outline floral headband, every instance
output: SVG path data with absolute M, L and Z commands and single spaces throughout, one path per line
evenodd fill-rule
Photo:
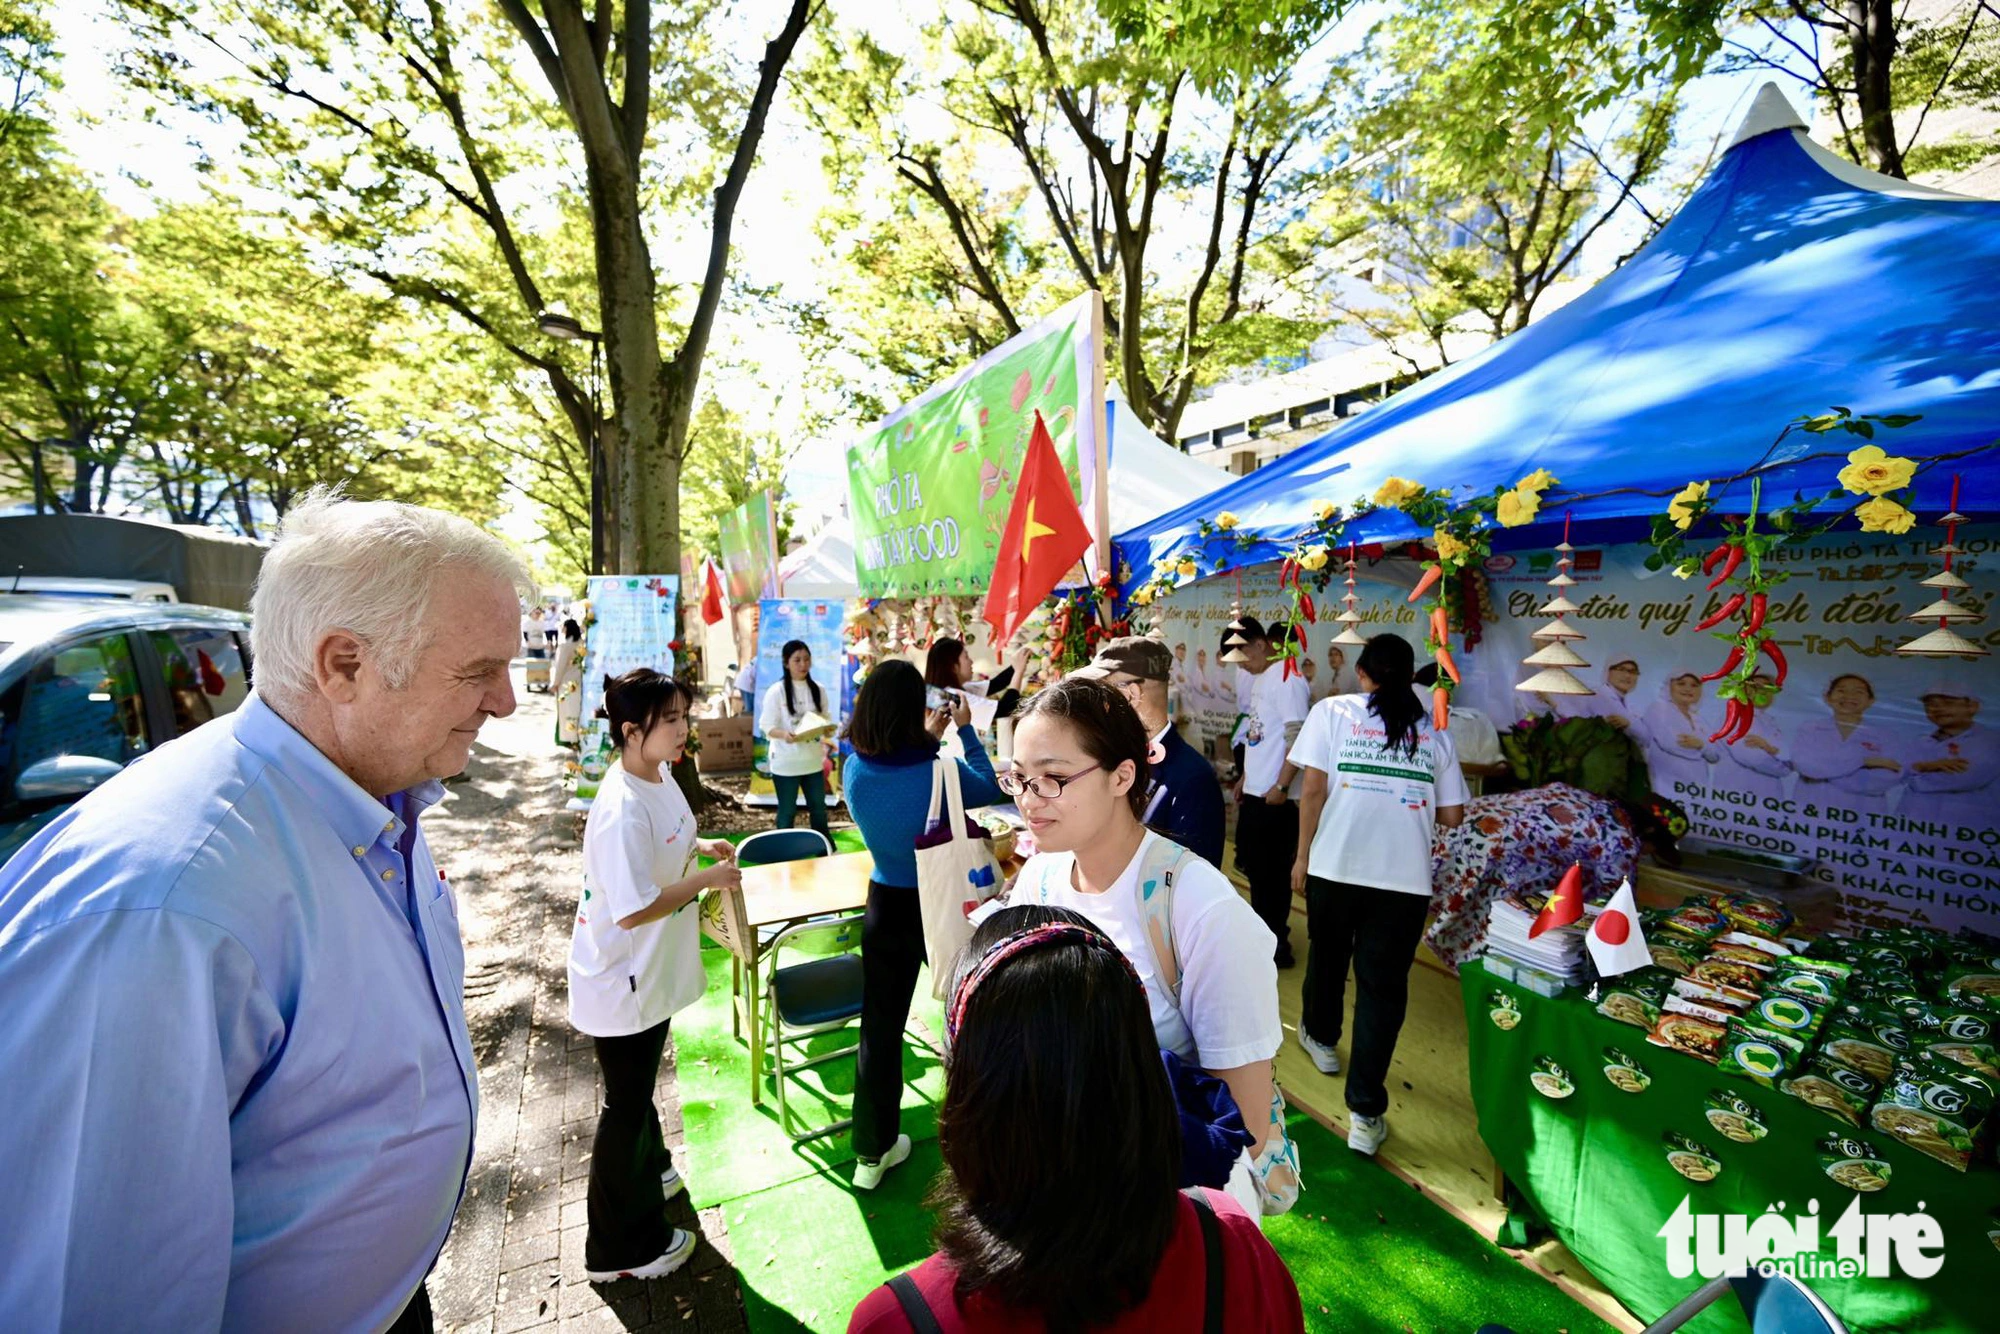
M 1055 941 L 1073 940 L 1109 953 L 1118 959 L 1133 982 L 1143 990 L 1143 983 L 1127 958 L 1115 945 L 1095 929 L 1069 922 L 1054 922 L 1030 928 L 1003 938 L 989 947 L 961 979 L 955 988 L 945 1016 L 947 1044 L 955 1043 L 969 1000 L 979 984 L 1006 961 L 1030 949 Z

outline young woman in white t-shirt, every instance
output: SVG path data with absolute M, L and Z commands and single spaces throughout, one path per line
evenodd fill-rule
M 769 762 L 778 804 L 775 828 L 793 828 L 798 800 L 803 797 L 811 828 L 830 838 L 826 801 L 826 743 L 823 737 L 800 739 L 798 733 L 809 714 L 816 714 L 833 724 L 839 721 L 812 673 L 812 650 L 801 640 L 789 640 L 782 648 L 784 676 L 765 693 L 757 721 L 769 742 Z
M 694 817 L 676 782 L 663 771 L 680 757 L 687 739 L 690 692 L 685 684 L 643 667 L 606 682 L 602 709 L 620 749 L 590 808 L 583 847 L 584 885 L 575 920 L 569 964 L 569 1013 L 575 1029 L 592 1036 L 605 1090 L 588 1181 L 585 1268 L 591 1282 L 670 1275 L 691 1257 L 695 1238 L 665 1222 L 664 1201 L 683 1187 L 664 1144 L 653 1093 L 672 1015 L 700 998 L 706 980 L 699 956 L 699 925 L 692 904 L 703 888 L 740 886 L 733 848 L 726 841 L 697 839 Z M 699 854 L 717 859 L 707 871 L 692 870 Z
M 1220 871 L 1196 855 L 1185 858 L 1171 888 L 1172 959 L 1162 966 L 1159 943 L 1148 931 L 1139 878 L 1149 844 L 1163 839 L 1141 823 L 1150 745 L 1143 723 L 1121 692 L 1099 681 L 1071 677 L 1028 697 L 1017 716 L 1012 770 L 998 783 L 1014 799 L 1041 850 L 1024 865 L 1009 897 L 1010 904 L 1042 903 L 1079 912 L 1114 940 L 1143 981 L 1159 1045 L 1226 1083 L 1252 1135 L 1251 1158 L 1263 1150 L 1272 1096 L 1272 1061 L 1282 1041 L 1272 934 Z M 1179 996 L 1161 980 L 1177 967 Z
M 1372 1155 L 1387 1135 L 1386 1078 L 1407 1005 L 1407 979 L 1428 911 L 1432 886 L 1431 855 L 1434 826 L 1456 827 L 1463 819 L 1468 792 L 1448 734 L 1437 732 L 1412 687 L 1415 654 L 1408 642 L 1390 633 L 1370 638 L 1355 669 L 1362 693 L 1332 696 L 1314 707 L 1288 757 L 1305 775 L 1293 886 L 1307 893 L 1309 949 L 1298 1039 L 1319 1070 L 1330 1075 L 1341 1070 L 1335 1048 L 1342 1031 L 1343 1001 L 1350 962 L 1357 981 L 1355 1030 L 1345 1094 L 1350 1117 L 1349 1146 Z

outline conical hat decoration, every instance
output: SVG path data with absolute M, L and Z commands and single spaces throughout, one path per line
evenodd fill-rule
M 1953 595 L 1970 587 L 1967 581 L 1953 570 L 1954 559 L 1967 551 L 1956 543 L 1957 528 L 1967 520 L 1958 510 L 1960 479 L 1956 474 L 1953 479 L 1951 505 L 1937 523 L 1945 529 L 1945 542 L 1932 552 L 1943 558 L 1943 570 L 1922 581 L 1922 585 L 1939 590 L 1941 597 L 1911 615 L 1907 619 L 1921 622 L 1936 621 L 1936 628 L 1897 647 L 1897 652 L 1906 656 L 1972 658 L 1989 655 L 1986 647 L 1958 633 L 1952 626 L 1977 624 L 1985 619 L 1978 611 L 1965 603 L 1953 601 Z
M 1522 662 L 1541 669 L 1516 686 L 1518 692 L 1548 695 L 1590 695 L 1596 692 L 1567 669 L 1590 665 L 1569 646 L 1587 637 L 1564 619 L 1567 614 L 1581 609 L 1566 596 L 1565 590 L 1577 582 L 1567 574 L 1573 563 L 1569 554 L 1574 550 L 1569 541 L 1569 518 L 1565 516 L 1564 539 L 1554 549 L 1558 554 L 1555 575 L 1546 582 L 1556 592 L 1535 614 L 1553 618 L 1549 624 L 1534 632 L 1532 638 L 1543 646 Z

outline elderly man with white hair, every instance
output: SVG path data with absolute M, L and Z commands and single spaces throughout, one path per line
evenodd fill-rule
M 509 674 L 526 571 L 508 548 L 466 520 L 410 505 L 348 502 L 321 490 L 290 511 L 262 568 L 252 603 L 255 693 L 239 710 L 157 750 L 65 812 L 0 868 L 0 1068 L 7 1072 L 0 1170 L 8 1202 L 0 1217 L 0 1310 L 9 1329 L 429 1329 L 424 1280 L 444 1243 L 468 1174 L 477 1104 L 476 1072 L 462 1006 L 463 954 L 455 902 L 417 823 L 465 764 L 481 724 L 516 707 Z

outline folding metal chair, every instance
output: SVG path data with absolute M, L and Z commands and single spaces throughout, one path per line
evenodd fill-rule
M 750 835 L 737 846 L 737 861 L 739 866 L 758 866 L 830 856 L 833 850 L 830 840 L 815 830 L 808 828 L 766 830 Z
M 860 955 L 863 916 L 855 916 L 806 922 L 786 928 L 773 939 L 768 950 L 771 967 L 760 1021 L 766 1025 L 763 1045 L 774 1065 L 781 1124 L 794 1142 L 804 1142 L 841 1131 L 853 1124 L 851 1115 L 823 1128 L 795 1131 L 786 1095 L 788 1077 L 811 1067 L 859 1052 L 857 1043 L 788 1063 L 785 1049 L 857 1021 L 862 1013 L 863 971 Z M 811 957 L 806 961 L 786 966 L 781 958 L 786 951 Z

